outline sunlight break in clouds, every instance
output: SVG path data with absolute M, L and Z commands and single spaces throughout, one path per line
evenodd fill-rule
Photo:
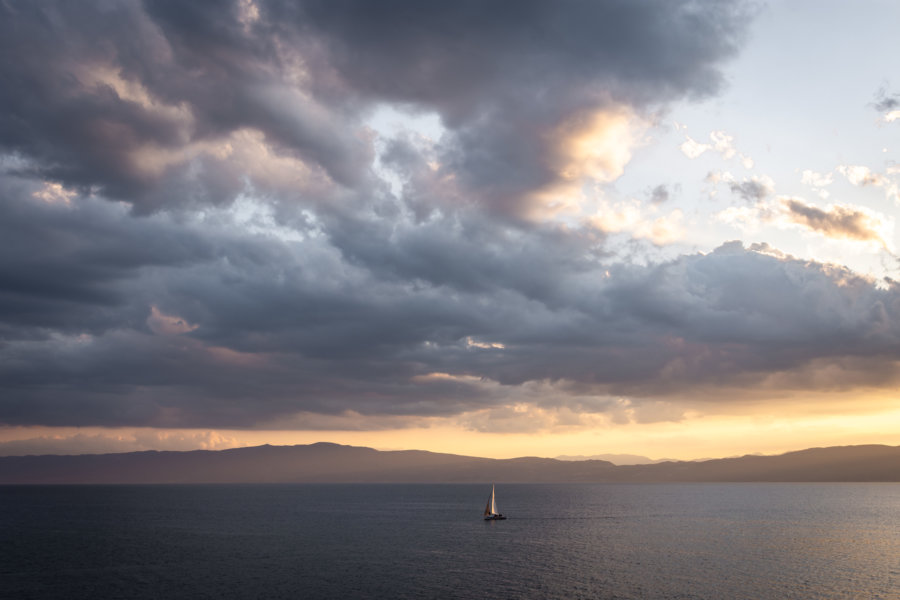
M 626 107 L 619 106 L 580 113 L 567 119 L 546 136 L 550 166 L 554 175 L 552 181 L 529 194 L 532 207 L 526 215 L 533 220 L 549 220 L 555 217 L 580 216 L 592 203 L 591 192 L 585 192 L 585 188 L 594 189 L 597 185 L 612 182 L 621 176 L 643 134 L 650 125 Z
M 602 110 L 586 117 L 578 116 L 570 119 L 557 129 L 554 136 L 557 140 L 557 171 L 565 181 L 578 181 L 586 178 L 597 182 L 610 182 L 618 178 L 631 158 L 632 150 L 641 131 L 646 129 L 647 125 L 624 108 L 613 110 Z

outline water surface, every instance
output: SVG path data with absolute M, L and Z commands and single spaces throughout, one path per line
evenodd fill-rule
M 498 485 L 498 506 L 510 519 L 485 523 L 480 516 L 491 487 L 482 485 L 219 485 L 192 486 L 0 486 L 0 598 L 463 598 L 710 598 L 782 599 L 787 598 L 900 598 L 900 484 L 753 484 L 642 484 Z

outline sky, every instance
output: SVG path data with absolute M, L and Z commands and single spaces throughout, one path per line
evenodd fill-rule
M 418 449 L 493 457 L 621 454 L 690 459 L 863 443 L 900 444 L 900 269 L 896 217 L 900 196 L 899 4 L 892 2 L 512 1 L 302 0 L 32 2 L 1 0 L 0 16 L 0 455 L 192 449 L 327 441 L 387 449 Z

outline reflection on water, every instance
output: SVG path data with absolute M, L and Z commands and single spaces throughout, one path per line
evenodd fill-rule
M 481 517 L 489 487 L 481 485 L 281 485 L 0 487 L 0 526 L 6 545 L 0 556 L 0 596 L 14 598 L 599 598 L 898 598 L 900 587 L 900 484 L 582 484 L 578 485 L 502 485 L 496 491 L 506 521 L 485 522 Z

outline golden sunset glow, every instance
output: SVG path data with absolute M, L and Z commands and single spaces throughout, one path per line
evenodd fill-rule
M 693 412 L 676 421 L 614 423 L 603 416 L 581 423 L 517 432 L 478 431 L 460 424 L 477 418 L 477 414 L 450 419 L 395 419 L 393 428 L 390 419 L 380 419 L 379 429 L 249 430 L 218 429 L 80 428 L 9 427 L 0 430 L 5 441 L 42 440 L 47 444 L 63 447 L 74 442 L 83 445 L 85 451 L 136 451 L 156 448 L 176 450 L 198 448 L 212 450 L 266 444 L 281 445 L 310 444 L 322 441 L 387 450 L 418 449 L 434 452 L 501 458 L 525 456 L 557 457 L 562 455 L 633 454 L 655 459 L 693 460 L 750 454 L 775 454 L 824 445 L 881 444 L 900 445 L 900 410 L 891 397 L 859 399 L 857 414 L 836 414 L 820 405 L 803 405 L 773 413 L 763 406 L 729 415 L 707 416 Z M 358 421 L 363 417 L 350 415 L 351 420 Z M 318 426 L 328 425 L 324 419 Z

